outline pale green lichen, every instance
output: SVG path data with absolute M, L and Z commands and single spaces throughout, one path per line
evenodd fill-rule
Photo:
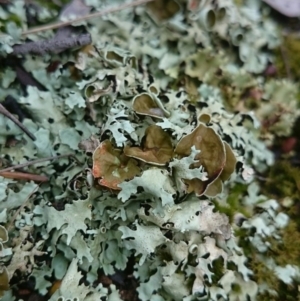
M 14 82 L 15 73 L 8 69 L 0 72 L 6 79 L 1 81 L 0 96 L 17 96 L 18 103 L 31 114 L 23 122 L 38 138 L 33 142 L 3 116 L 0 137 L 1 158 L 15 164 L 51 155 L 74 154 L 79 162 L 64 157 L 56 163 L 42 163 L 27 168 L 27 172 L 48 174 L 50 183 L 41 185 L 34 198 L 26 201 L 26 197 L 37 188 L 37 184 L 3 180 L 0 185 L 0 223 L 7 224 L 22 205 L 9 231 L 15 238 L 6 249 L 7 240 L 1 242 L 1 259 L 6 264 L 10 280 L 17 270 L 25 277 L 35 279 L 35 289 L 42 295 L 47 295 L 51 282 L 59 281 L 60 285 L 49 300 L 121 300 L 121 295 L 114 285 L 103 287 L 98 281 L 100 268 L 108 277 L 133 265 L 140 300 L 220 300 L 255 300 L 257 296 L 276 289 L 256 274 L 256 270 L 269 271 L 276 280 L 289 283 L 300 275 L 294 261 L 289 263 L 267 258 L 271 239 L 282 241 L 281 230 L 288 224 L 288 216 L 278 212 L 278 203 L 260 194 L 255 182 L 249 185 L 242 168 L 250 173 L 251 168 L 263 170 L 273 163 L 273 155 L 258 138 L 262 133 L 260 125 L 271 107 L 278 109 L 280 99 L 291 100 L 288 114 L 267 130 L 270 135 L 288 135 L 298 112 L 294 106 L 295 87 L 288 81 L 265 81 L 254 75 L 261 73 L 273 58 L 271 52 L 280 42 L 275 25 L 259 1 L 247 1 L 237 7 L 231 0 L 207 1 L 179 1 L 169 0 L 166 11 L 155 4 L 91 20 L 84 25 L 93 37 L 94 44 L 78 50 L 41 58 L 25 57 L 24 68 L 49 91 L 28 86 L 24 95 L 20 96 L 20 86 Z M 18 0 L 9 11 L 0 10 L 1 26 L 5 21 L 8 35 L 2 36 L 1 55 L 10 53 L 12 44 L 25 41 L 20 37 L 21 23 L 26 23 L 23 2 Z M 258 118 L 244 106 L 240 113 L 233 111 L 247 91 L 254 87 L 263 87 L 265 103 L 257 107 Z M 85 3 L 100 10 L 105 3 L 90 0 Z M 96 150 L 105 150 L 105 160 L 100 156 L 89 157 Z M 47 69 L 51 61 L 60 60 L 54 72 Z M 235 225 L 235 216 L 242 213 L 245 221 Z M 3 300 L 12 300 L 11 291 L 7 291 Z M 7 143 L 13 134 L 17 143 Z M 51 35 L 50 31 L 39 35 L 45 38 Z M 48 16 L 42 10 L 40 20 Z M 129 166 L 137 168 L 135 172 L 128 171 Z M 253 261 L 251 256 L 255 251 L 258 255 Z

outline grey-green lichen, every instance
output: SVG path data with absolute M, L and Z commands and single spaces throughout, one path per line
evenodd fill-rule
M 258 76 L 273 59 L 271 51 L 280 44 L 276 26 L 261 1 L 248 1 L 238 6 L 231 0 L 207 1 L 169 1 L 159 2 L 91 20 L 84 25 L 93 37 L 93 44 L 79 50 L 41 58 L 26 55 L 23 66 L 45 87 L 45 92 L 29 85 L 22 97 L 13 70 L 1 70 L 1 98 L 11 94 L 31 115 L 22 122 L 36 135 L 36 141 L 32 141 L 1 115 L 0 145 L 1 160 L 16 164 L 32 159 L 70 153 L 76 156 L 77 162 L 64 157 L 54 164 L 44 163 L 28 167 L 29 172 L 49 175 L 50 182 L 40 186 L 34 197 L 26 202 L 26 197 L 37 188 L 37 184 L 5 179 L 0 185 L 1 224 L 10 227 L 10 239 L 8 248 L 1 247 L 3 275 L 7 269 L 10 280 L 16 270 L 36 280 L 36 291 L 45 296 L 54 282 L 61 283 L 48 300 L 121 300 L 120 291 L 112 284 L 105 287 L 97 282 L 100 270 L 109 275 L 124 271 L 134 258 L 133 275 L 137 282 L 137 292 L 140 300 L 254 300 L 268 290 L 276 297 L 277 292 L 269 284 L 257 280 L 249 249 L 257 251 L 257 261 L 277 279 L 287 284 L 300 275 L 295 264 L 281 264 L 266 255 L 272 248 L 267 239 L 281 240 L 280 230 L 288 224 L 288 216 L 278 212 L 278 203 L 258 193 L 259 189 L 252 180 L 253 169 L 262 170 L 273 163 L 273 155 L 258 137 L 263 135 L 261 124 L 270 109 L 267 105 L 257 106 L 256 115 L 245 106 L 239 113 L 234 110 L 247 91 L 254 87 L 263 89 L 266 100 L 277 110 L 281 99 L 291 99 L 288 117 L 268 128 L 270 135 L 287 135 L 299 111 L 294 110 L 294 87 L 290 82 L 266 81 Z M 21 26 L 26 20 L 22 1 L 16 1 L 7 12 L 0 7 L 1 27 L 6 26 L 0 49 L 2 55 L 10 53 L 14 44 L 20 41 Z M 234 195 L 238 200 L 228 202 L 237 183 L 248 186 L 248 192 Z M 101 1 L 85 0 L 86 4 L 102 10 L 107 4 Z M 7 291 L 3 300 L 12 300 L 11 291 Z M 58 62 L 55 71 L 48 68 L 51 62 Z M 42 10 L 41 19 L 50 17 Z M 117 5 L 119 1 L 110 1 L 108 5 Z M 52 31 L 39 35 L 47 38 Z M 283 98 L 278 99 L 273 87 Z M 13 134 L 15 141 L 8 143 Z M 228 214 L 233 207 L 236 212 Z

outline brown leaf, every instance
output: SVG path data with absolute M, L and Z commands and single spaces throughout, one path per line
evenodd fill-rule
M 224 145 L 221 139 L 217 133 L 213 129 L 206 126 L 201 123 L 191 134 L 187 135 L 181 139 L 175 149 L 175 153 L 181 156 L 186 156 L 190 155 L 191 151 L 191 147 L 194 145 L 196 149 L 202 152 L 198 155 L 194 158 L 200 161 L 198 165 L 193 167 L 203 166 L 207 172 L 210 179 L 215 178 L 220 174 L 223 169 L 225 165 L 226 160 L 225 149 Z
M 225 147 L 226 157 L 226 162 L 224 167 L 219 177 L 217 178 L 207 186 L 204 193 L 206 196 L 213 197 L 222 192 L 223 188 L 223 182 L 229 179 L 229 178 L 234 171 L 235 170 L 235 166 L 237 161 L 235 156 L 230 146 L 225 142 L 223 142 Z
M 175 153 L 183 157 L 190 155 L 192 146 L 195 146 L 196 149 L 202 151 L 195 158 L 199 162 L 194 164 L 194 168 L 198 167 L 203 166 L 208 175 L 208 181 L 202 181 L 198 179 L 187 180 L 183 181 L 188 185 L 187 192 L 189 193 L 193 191 L 198 195 L 202 195 L 205 191 L 208 185 L 214 181 L 220 175 L 223 170 L 226 163 L 226 158 L 225 147 L 220 137 L 213 129 L 206 126 L 201 123 L 191 134 L 187 135 L 181 139 L 175 149 Z
M 226 162 L 221 174 L 220 173 L 220 178 L 223 182 L 227 180 L 228 180 L 231 175 L 235 170 L 236 163 L 237 161 L 235 156 L 231 148 L 228 143 L 224 142 L 223 142 L 225 147 L 226 157 Z
M 199 121 L 205 124 L 208 124 L 210 122 L 211 118 L 212 117 L 208 114 L 201 114 L 198 119 Z
M 215 179 L 212 183 L 208 184 L 204 192 L 205 196 L 212 197 L 213 197 L 222 192 L 223 188 L 223 184 L 221 178 L 220 180 L 220 176 L 219 178 Z
M 8 241 L 8 234 L 6 228 L 1 225 L 0 226 L 0 243 L 4 243 Z
M 156 101 L 152 98 L 150 94 L 146 93 L 142 93 L 142 94 L 136 96 L 133 101 L 133 108 L 134 110 L 137 114 L 146 115 L 158 118 L 164 118 L 165 114 L 164 110 L 159 107 Z
M 3 293 L 9 289 L 9 278 L 8 273 L 6 267 L 2 266 L 0 272 L 0 297 L 1 297 L 5 294 Z
M 125 147 L 124 152 L 126 156 L 132 157 L 143 161 L 151 164 L 160 165 L 164 165 L 169 162 L 173 155 L 173 148 L 171 139 L 170 135 L 166 132 L 160 127 L 156 125 L 151 125 L 146 129 L 145 135 L 143 139 L 141 148 L 137 147 Z
M 179 4 L 176 1 L 172 0 L 165 0 L 161 1 L 153 1 L 149 3 L 147 3 L 147 7 L 150 11 L 157 21 L 163 21 L 167 20 L 171 18 L 177 13 L 179 12 L 180 8 Z
M 118 185 L 124 181 L 131 179 L 140 173 L 140 169 L 137 164 L 136 160 L 129 158 L 123 154 L 121 150 L 114 148 L 109 140 L 104 140 L 95 151 L 93 155 L 93 176 L 98 179 L 98 183 L 103 186 L 110 188 L 114 190 L 122 190 Z
M 203 194 L 208 184 L 208 181 L 202 181 L 196 178 L 195 178 L 191 180 L 185 180 L 184 178 L 184 183 L 185 183 L 187 187 L 186 192 L 188 193 L 195 192 L 195 194 L 199 196 Z

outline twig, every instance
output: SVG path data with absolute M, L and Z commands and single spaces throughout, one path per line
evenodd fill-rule
M 111 8 L 106 9 L 98 12 L 93 13 L 73 19 L 71 20 L 59 22 L 52 24 L 41 26 L 27 30 L 22 33 L 23 36 L 40 32 L 48 30 L 54 29 L 73 24 L 73 23 L 78 22 L 84 21 L 92 18 L 99 17 L 115 12 L 123 10 L 127 8 L 129 8 L 141 5 L 150 2 L 155 1 L 153 0 L 138 0 L 130 3 L 126 3 L 117 7 Z
M 50 39 L 42 41 L 34 41 L 23 44 L 13 46 L 13 55 L 19 55 L 32 54 L 43 55 L 47 53 L 58 53 L 70 48 L 87 45 L 91 43 L 92 41 L 90 34 L 80 34 L 80 35 L 69 37 L 56 36 Z
M 55 160 L 61 158 L 68 157 L 72 157 L 76 159 L 74 160 L 77 160 L 75 156 L 72 154 L 68 154 L 66 155 L 62 155 L 50 157 L 40 159 L 29 161 L 25 163 L 12 166 L 4 169 L 0 169 L 0 175 L 5 172 L 7 172 L 13 170 L 18 169 L 32 165 L 40 163 L 47 161 L 50 161 Z
M 27 197 L 27 198 L 24 203 L 20 206 L 11 219 L 11 220 L 7 227 L 7 231 L 9 231 L 12 227 L 12 226 L 18 215 L 28 202 L 32 196 L 37 190 L 39 188 L 40 184 L 37 185 L 39 186 L 36 186 L 33 190 Z
M 18 81 L 19 81 L 21 85 L 26 87 L 26 86 L 30 85 L 31 86 L 37 87 L 38 90 L 43 91 L 47 91 L 47 89 L 36 79 L 35 79 L 31 73 L 26 71 L 22 65 L 18 62 L 16 58 L 14 58 L 17 62 L 17 64 L 14 68 L 16 72 L 16 77 Z
M 12 172 L 8 171 L 6 172 L 1 172 L 0 175 L 1 177 L 13 179 L 20 180 L 25 180 L 37 182 L 48 182 L 49 180 L 49 178 L 45 176 L 35 174 L 20 172 Z
M 15 117 L 0 103 L 0 113 L 1 113 L 5 116 L 11 120 L 25 133 L 33 140 L 36 140 L 36 138 L 21 122 Z

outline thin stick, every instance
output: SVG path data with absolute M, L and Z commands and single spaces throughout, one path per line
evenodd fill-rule
M 69 37 L 59 37 L 55 36 L 55 37 L 47 40 L 27 42 L 28 43 L 14 45 L 12 55 L 22 55 L 29 54 L 44 55 L 47 53 L 58 53 L 71 48 L 76 47 L 88 45 L 92 42 L 91 36 L 88 34 L 78 34 L 80 35 Z
M 23 209 L 30 199 L 32 195 L 36 192 L 40 185 L 39 183 L 38 186 L 35 187 L 32 192 L 28 195 L 26 200 L 25 201 L 18 209 L 13 216 L 8 226 L 7 227 L 7 231 L 9 231 L 12 227 L 13 224 L 21 210 Z
M 5 172 L 1 172 L 0 175 L 1 177 L 13 179 L 20 180 L 24 180 L 38 182 L 48 182 L 49 180 L 49 178 L 45 176 L 41 175 L 34 174 L 21 172 L 12 172 L 9 171 Z
M 30 137 L 33 141 L 37 139 L 36 138 L 21 122 L 14 116 L 0 103 L 0 113 L 1 113 L 5 116 L 11 120 L 25 133 Z
M 101 17 L 102 16 L 129 8 L 141 5 L 150 2 L 155 1 L 153 0 L 138 0 L 130 3 L 126 3 L 117 7 L 111 8 L 106 9 L 101 11 L 89 14 L 76 18 L 72 20 L 58 22 L 53 24 L 50 24 L 33 28 L 23 32 L 22 35 L 24 36 L 30 34 L 32 34 L 44 31 L 54 29 L 73 24 L 75 22 L 85 21 L 85 20 L 97 17 Z
M 25 163 L 16 165 L 3 169 L 0 170 L 0 174 L 4 172 L 7 172 L 13 170 L 18 169 L 32 165 L 43 162 L 48 161 L 56 160 L 57 159 L 67 157 L 76 157 L 72 154 L 68 154 L 66 155 L 62 155 L 50 157 L 40 159 L 29 161 Z

